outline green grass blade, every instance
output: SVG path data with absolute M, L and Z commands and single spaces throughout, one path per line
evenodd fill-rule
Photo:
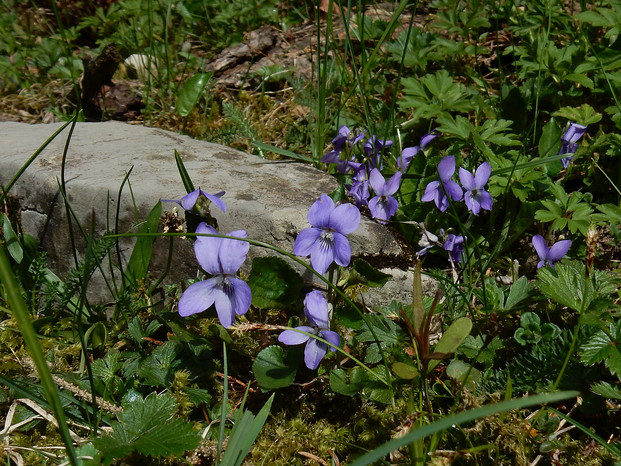
M 179 151 L 175 150 L 175 159 L 177 167 L 183 183 L 185 189 L 187 193 L 194 192 L 195 188 L 191 179 L 178 152 Z
M 412 431 L 400 438 L 388 442 L 354 461 L 350 466 L 366 466 L 380 460 L 392 451 L 413 442 L 438 432 L 444 431 L 454 425 L 459 425 L 465 423 L 484 417 L 503 412 L 535 405 L 554 402 L 570 398 L 576 397 L 579 393 L 575 391 L 563 391 L 565 392 L 550 393 L 538 395 L 490 404 L 482 407 L 470 410 L 443 418 L 421 428 Z
M 264 143 L 257 141 L 252 141 L 252 144 L 256 147 L 264 151 L 271 152 L 291 158 L 311 163 L 315 163 L 315 160 L 309 157 L 303 156 L 287 150 L 283 149 Z
M 590 429 L 575 420 L 556 410 L 552 408 L 547 408 L 556 414 L 561 418 L 565 420 L 575 426 L 580 430 L 591 437 L 597 442 L 604 448 L 612 454 L 616 456 L 621 459 L 621 449 L 615 446 L 608 443 L 594 432 Z
M 57 388 L 53 381 L 52 376 L 46 362 L 44 354 L 32 324 L 28 310 L 21 294 L 21 289 L 12 270 L 4 248 L 0 248 L 0 282 L 5 296 L 10 305 L 25 343 L 34 363 L 41 381 L 41 385 L 55 417 L 58 423 L 59 432 L 67 450 L 67 455 L 72 465 L 78 464 L 78 460 L 69 431 Z
M 226 420 L 227 411 L 228 395 L 228 365 L 226 347 L 226 342 L 223 341 L 223 364 L 224 378 L 221 416 L 219 429 L 218 442 L 218 451 L 216 459 L 216 463 L 217 465 L 221 464 L 220 459 L 222 451 L 224 440 L 224 428 Z
M 230 465 L 237 466 L 241 465 L 244 459 L 250 450 L 264 424 L 268 417 L 275 394 L 272 395 L 260 411 L 256 416 L 249 411 L 245 411 L 241 417 L 236 423 L 230 434 L 226 450 L 221 463 L 223 465 L 229 466 Z

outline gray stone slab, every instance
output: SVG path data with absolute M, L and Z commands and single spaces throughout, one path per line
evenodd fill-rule
M 127 232 L 143 219 L 160 198 L 176 199 L 185 194 L 174 160 L 174 150 L 179 152 L 195 185 L 208 192 L 227 191 L 223 198 L 227 205 L 226 214 L 213 207 L 212 212 L 223 233 L 238 229 L 246 229 L 250 238 L 270 243 L 291 251 L 297 233 L 308 226 L 306 215 L 308 209 L 320 194 L 330 192 L 338 186 L 332 177 L 306 164 L 294 162 L 272 162 L 222 146 L 194 139 L 164 130 L 115 122 L 77 123 L 69 142 L 65 174 L 68 197 L 73 210 L 83 226 L 99 235 L 115 227 L 115 211 L 119 209 L 119 232 Z M 11 191 L 21 201 L 23 228 L 38 239 L 48 253 L 52 269 L 61 274 L 66 273 L 73 265 L 64 206 L 58 190 L 61 162 L 69 132 L 66 128 L 40 155 L 26 171 Z M 34 152 L 59 128 L 61 124 L 38 125 L 4 122 L 0 124 L 0 182 L 5 186 Z M 383 226 L 363 217 L 361 227 L 350 237 L 353 254 L 401 255 L 403 251 Z M 188 243 L 180 240 L 175 242 L 175 253 L 170 281 L 181 281 L 196 275 L 197 265 Z M 163 239 L 158 239 L 154 261 L 154 274 L 163 269 L 168 245 Z M 411 285 L 404 291 L 401 279 L 396 289 L 388 287 L 379 300 L 385 304 L 392 296 L 407 300 Z M 121 261 L 127 261 L 132 244 L 124 243 Z M 107 295 L 102 287 L 101 292 L 90 290 L 94 299 L 105 300 Z M 266 250 L 252 246 L 250 257 L 268 254 Z M 117 205 L 118 193 L 123 180 L 131 169 L 131 173 Z M 371 295 L 367 293 L 367 303 L 377 304 Z M 164 209 L 172 209 L 175 204 L 166 204 Z M 84 241 L 79 241 L 78 248 L 85 248 Z

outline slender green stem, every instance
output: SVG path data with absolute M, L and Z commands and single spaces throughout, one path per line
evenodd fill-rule
M 337 346 L 315 334 L 309 333 L 299 329 L 300 328 L 295 328 L 283 326 L 282 328 L 285 330 L 291 330 L 303 334 L 323 343 L 328 345 L 328 346 L 341 353 L 348 358 L 354 361 L 358 365 L 374 377 L 386 385 L 386 386 L 391 387 L 390 382 L 383 377 L 376 373 L 361 361 L 350 354 L 338 346 Z

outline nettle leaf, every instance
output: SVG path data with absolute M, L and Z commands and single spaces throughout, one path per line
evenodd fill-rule
M 143 455 L 158 456 L 183 455 L 185 451 L 194 449 L 200 444 L 201 438 L 199 431 L 194 431 L 191 424 L 173 416 L 177 409 L 177 404 L 172 396 L 167 394 L 159 395 L 152 393 L 144 399 L 137 397 L 118 416 L 119 422 L 112 422 L 113 431 L 111 435 L 97 439 L 93 443 L 102 453 L 104 464 L 110 464 L 114 458 L 121 458 L 135 451 Z
M 137 373 L 143 378 L 145 384 L 155 386 L 165 386 L 170 384 L 174 379 L 174 372 L 179 368 L 182 363 L 176 358 L 180 351 L 180 344 L 173 341 L 167 341 L 163 345 L 156 348 L 150 356 L 146 358 L 141 362 Z
M 123 364 L 120 360 L 121 356 L 120 352 L 116 350 L 112 350 L 106 354 L 104 358 L 95 360 L 91 366 L 93 375 L 96 379 L 100 379 L 103 383 L 106 391 L 110 393 L 114 392 L 115 387 L 117 383 L 121 383 L 121 379 L 116 376 L 116 373 L 121 369 Z
M 549 298 L 578 312 L 588 308 L 594 298 L 593 280 L 585 281 L 585 271 L 584 264 L 574 261 L 566 261 L 561 263 L 557 263 L 555 268 L 547 267 L 540 268 L 537 273 L 540 291 Z
M 248 281 L 248 283 L 252 291 L 252 305 L 263 309 L 287 307 L 298 301 L 304 284 L 302 277 L 288 264 L 282 259 L 278 257 L 262 257 L 253 259 L 252 268 Z
M 621 323 L 617 324 L 610 324 L 608 332 L 602 330 L 593 335 L 587 343 L 581 346 L 580 350 L 581 360 L 584 364 L 592 365 L 603 361 L 613 375 L 621 376 Z
M 591 391 L 597 394 L 606 398 L 612 399 L 621 400 L 621 387 L 614 386 L 607 382 L 598 382 L 598 383 L 591 385 Z
M 272 390 L 288 386 L 293 382 L 302 358 L 302 352 L 296 348 L 292 348 L 287 354 L 282 347 L 274 345 L 262 350 L 257 356 L 252 366 L 252 370 L 259 385 L 263 390 Z
M 525 276 L 522 276 L 511 285 L 508 295 L 504 304 L 503 310 L 507 311 L 511 310 L 517 306 L 518 304 L 529 296 L 532 288 Z

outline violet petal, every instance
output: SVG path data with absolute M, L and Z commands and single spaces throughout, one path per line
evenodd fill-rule
M 309 339 L 306 345 L 304 353 L 304 358 L 306 366 L 311 370 L 315 370 L 319 365 L 327 350 L 327 345 L 324 343 L 314 339 Z
M 309 336 L 301 333 L 294 330 L 285 330 L 279 335 L 278 340 L 282 343 L 289 345 L 295 345 L 303 343 L 309 340 Z M 295 329 L 301 330 L 308 333 L 313 333 L 315 330 L 308 326 L 300 326 Z
M 214 303 L 214 296 L 212 292 L 216 283 L 214 279 L 210 279 L 192 284 L 183 292 L 178 304 L 178 310 L 180 315 L 184 317 L 205 311 L 207 309 Z

